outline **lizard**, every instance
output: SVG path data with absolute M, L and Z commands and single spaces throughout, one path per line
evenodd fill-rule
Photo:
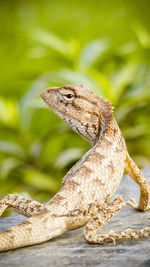
M 76 132 L 92 144 L 91 149 L 85 153 L 81 159 L 70 169 L 63 179 L 61 188 L 51 200 L 45 205 L 33 200 L 27 199 L 21 196 L 9 194 L 0 201 L 0 215 L 8 208 L 16 211 L 27 217 L 25 221 L 6 230 L 0 233 L 0 251 L 4 251 L 45 242 L 69 230 L 75 229 L 84 226 L 84 237 L 90 243 L 95 243 L 104 244 L 111 241 L 115 244 L 116 240 L 127 239 L 135 239 L 144 237 L 146 238 L 150 236 L 150 227 L 146 227 L 134 233 L 131 229 L 127 229 L 120 233 L 116 233 L 112 230 L 105 234 L 100 234 L 99 231 L 106 223 L 126 205 L 130 205 L 135 209 L 141 211 L 146 211 L 150 209 L 149 202 L 150 187 L 140 170 L 130 157 L 121 131 L 114 117 L 112 108 L 109 101 L 97 95 L 85 86 L 78 84 L 76 85 L 69 85 L 58 87 L 47 88 L 41 94 L 42 98 L 48 106 Z M 120 183 L 125 168 L 133 180 L 139 185 L 140 191 L 140 196 L 138 206 L 133 198 L 126 203 L 121 196 L 113 196 Z

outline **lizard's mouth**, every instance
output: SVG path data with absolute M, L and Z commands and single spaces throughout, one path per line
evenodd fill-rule
M 45 101 L 46 98 L 46 96 L 43 91 L 41 94 L 41 96 Z
M 52 107 L 49 100 L 44 92 L 42 92 L 41 95 L 42 98 L 46 104 L 46 105 L 52 109 Z
M 49 103 L 48 99 L 45 93 L 43 92 L 42 91 L 41 96 L 42 98 L 46 104 L 50 104 Z
M 51 110 L 57 115 L 63 119 L 65 119 L 62 114 L 62 113 L 57 110 L 56 111 L 55 104 L 54 106 L 48 98 L 44 91 L 41 93 L 41 96 L 44 101 L 47 105 L 49 107 L 50 107 Z

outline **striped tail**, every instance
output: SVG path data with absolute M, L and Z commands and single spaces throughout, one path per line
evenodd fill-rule
M 0 251 L 4 251 L 11 250 L 13 249 L 40 243 L 44 242 L 52 238 L 61 234 L 67 230 L 66 227 L 66 218 L 62 217 L 58 217 L 51 215 L 50 215 L 49 211 L 45 211 L 43 215 L 40 211 L 40 213 L 9 229 L 0 233 Z

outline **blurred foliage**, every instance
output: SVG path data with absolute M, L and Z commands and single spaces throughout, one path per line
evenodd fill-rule
M 39 96 L 42 88 L 67 84 L 82 83 L 88 86 L 98 94 L 109 98 L 115 107 L 115 116 L 121 128 L 127 143 L 128 148 L 131 155 L 141 167 L 150 166 L 150 121 L 149 117 L 150 111 L 150 20 L 149 11 L 150 5 L 149 1 L 130 0 L 84 1 L 77 0 L 73 1 L 58 0 L 20 1 L 0 0 L 0 16 L 1 20 L 0 27 L 0 122 L 0 198 L 9 193 L 17 193 L 31 197 L 42 202 L 47 201 L 52 197 L 61 185 L 61 180 L 67 171 L 90 147 L 88 143 L 76 134 L 49 109 L 45 105 Z

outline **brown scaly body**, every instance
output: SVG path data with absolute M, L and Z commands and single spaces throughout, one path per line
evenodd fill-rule
M 45 206 L 35 201 L 29 200 L 19 196 L 9 195 L 0 201 L 0 215 L 6 208 L 10 208 L 30 218 L 20 224 L 0 233 L 0 251 L 4 251 L 29 245 L 37 244 L 48 240 L 68 230 L 77 228 L 86 225 L 84 232 L 84 236 L 89 243 L 104 243 L 110 241 L 115 242 L 116 239 L 128 238 L 133 239 L 150 236 L 150 228 L 148 227 L 138 232 L 133 232 L 129 229 L 117 234 L 111 230 L 108 234 L 97 234 L 97 230 L 110 220 L 112 216 L 125 206 L 123 199 L 119 196 L 115 198 L 111 197 L 119 185 L 121 179 L 125 168 L 135 182 L 139 184 L 141 194 L 138 207 L 133 199 L 126 203 L 143 212 L 149 209 L 148 203 L 149 199 L 149 186 L 138 168 L 129 156 L 127 150 L 125 142 L 117 123 L 114 118 L 112 113 L 112 109 L 109 102 L 97 96 L 91 91 L 83 85 L 72 85 L 60 87 L 47 89 L 41 94 L 44 100 L 53 111 L 71 126 L 73 130 L 89 141 L 93 146 L 70 170 L 63 179 L 62 187 L 50 202 Z

